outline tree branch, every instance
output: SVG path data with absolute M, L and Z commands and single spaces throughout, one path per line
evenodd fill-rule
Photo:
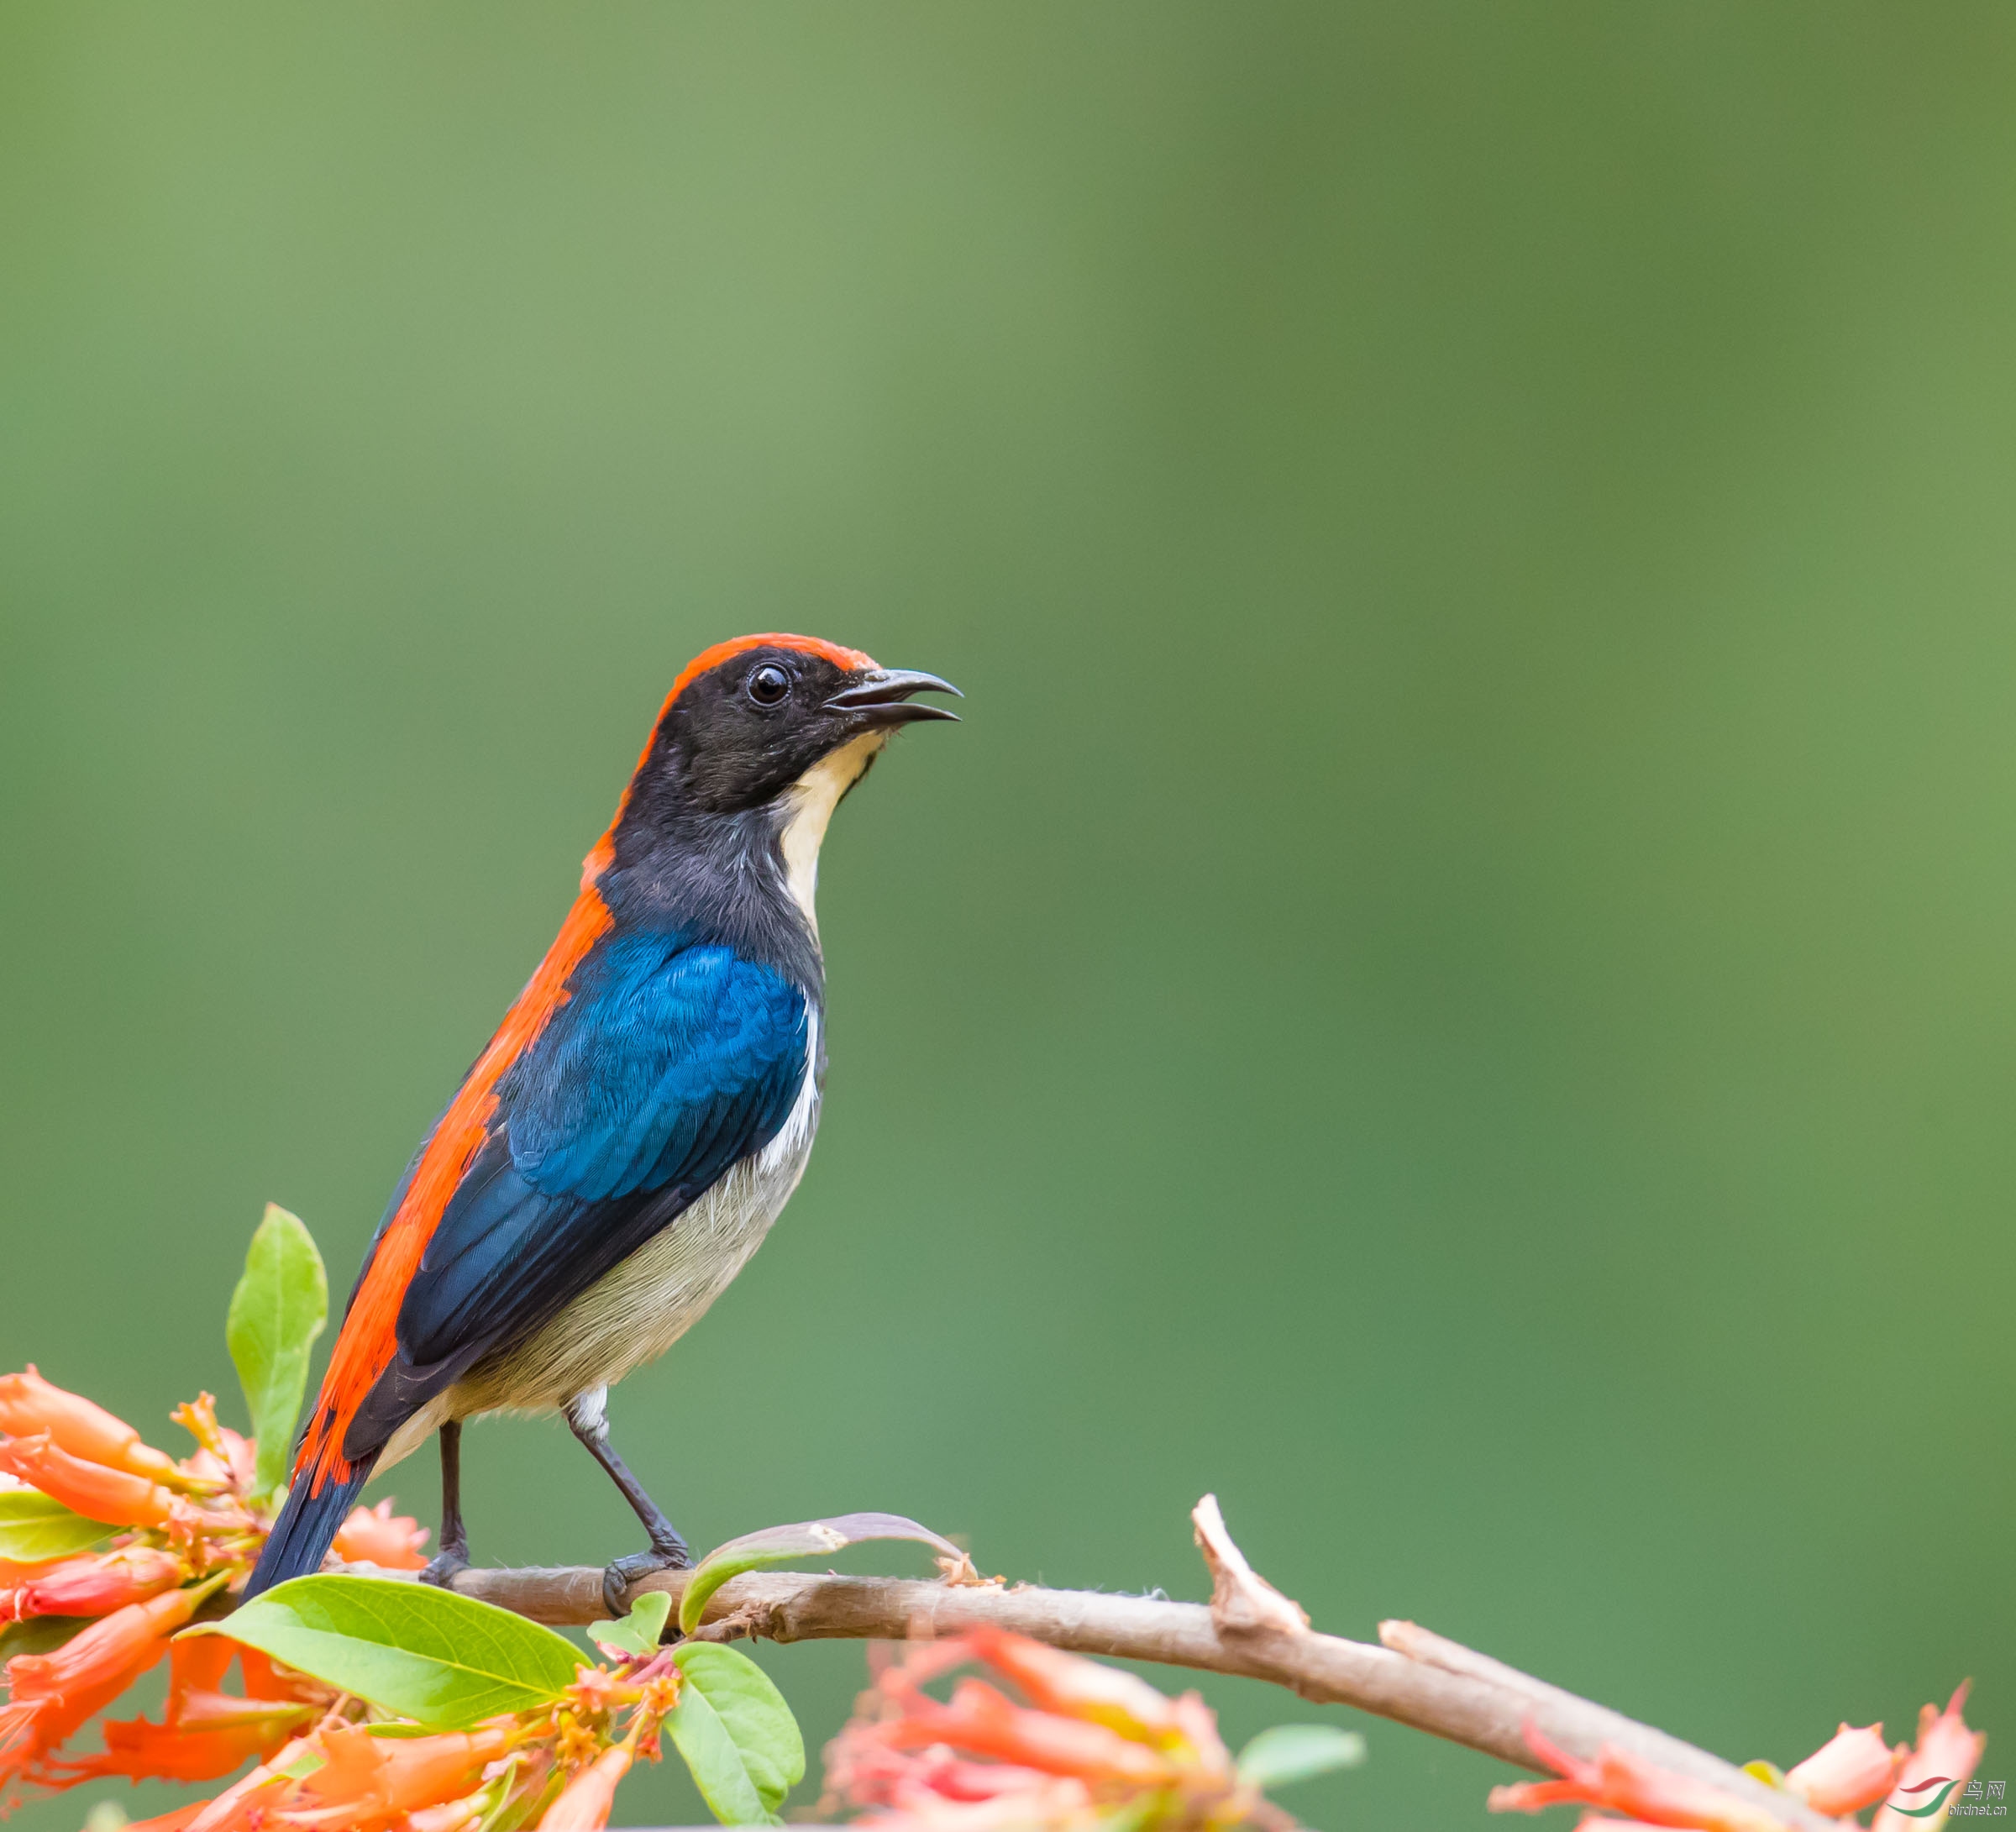
M 1299 1607 L 1254 1573 L 1226 1531 L 1215 1499 L 1207 1495 L 1193 1514 L 1197 1541 L 1214 1582 L 1211 1604 L 974 1581 L 932 1582 L 829 1574 L 744 1572 L 710 1598 L 696 1639 L 760 1638 L 780 1643 L 829 1638 L 896 1640 L 950 1636 L 984 1625 L 1005 1629 L 1068 1651 L 1247 1677 L 1281 1685 L 1312 1701 L 1353 1706 L 1528 1769 L 1539 1767 L 1525 1739 L 1529 1724 L 1569 1753 L 1592 1759 L 1606 1743 L 1744 1798 L 1799 1832 L 1842 1832 L 1840 1824 L 1704 1751 L 1406 1622 L 1382 1623 L 1378 1646 L 1314 1631 Z M 468 1569 L 454 1580 L 456 1590 L 551 1625 L 586 1625 L 606 1614 L 599 1567 Z M 675 1618 L 688 1574 L 667 1571 L 633 1584 L 628 1600 L 654 1589 L 671 1594 Z

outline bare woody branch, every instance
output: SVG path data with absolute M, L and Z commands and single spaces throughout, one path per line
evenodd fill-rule
M 1383 1623 L 1379 1646 L 1313 1631 L 1299 1608 L 1255 1574 L 1227 1533 L 1215 1499 L 1206 1496 L 1192 1517 L 1214 1588 L 1210 1604 L 967 1581 L 932 1582 L 824 1574 L 748 1572 L 728 1582 L 708 1602 L 698 1637 L 710 1640 L 921 1639 L 953 1635 L 984 1625 L 1009 1630 L 1072 1651 L 1247 1677 L 1281 1685 L 1310 1700 L 1363 1709 L 1528 1769 L 1538 1766 L 1525 1739 L 1529 1724 L 1568 1752 L 1591 1759 L 1605 1743 L 1742 1798 L 1798 1832 L 1840 1832 L 1840 1825 L 1716 1756 L 1405 1622 Z M 457 1590 L 553 1625 L 584 1625 L 605 1615 L 600 1568 L 470 1569 L 454 1580 Z M 664 1572 L 643 1579 L 630 1593 L 665 1590 L 678 1605 L 686 1574 Z

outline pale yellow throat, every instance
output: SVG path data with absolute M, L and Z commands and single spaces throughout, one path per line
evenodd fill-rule
M 787 790 L 785 799 L 786 812 L 781 835 L 781 849 L 789 890 L 816 938 L 818 932 L 815 898 L 820 849 L 833 810 L 848 789 L 856 782 L 886 742 L 888 732 L 869 732 L 830 753 Z

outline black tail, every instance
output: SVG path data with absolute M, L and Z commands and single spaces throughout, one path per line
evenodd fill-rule
M 311 1494 L 312 1477 L 305 1472 L 297 1478 L 240 1600 L 248 1600 L 281 1582 L 319 1570 L 333 1540 L 372 1471 L 375 1457 L 354 1467 L 352 1476 L 344 1482 L 324 1479 L 318 1493 Z

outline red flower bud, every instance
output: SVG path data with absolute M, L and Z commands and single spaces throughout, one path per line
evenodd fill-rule
M 0 1441 L 0 1467 L 87 1518 L 111 1525 L 158 1527 L 168 1524 L 173 1498 L 167 1489 L 142 1476 L 77 1457 L 61 1448 L 46 1433 Z
M 538 1832 L 600 1832 L 609 1822 L 617 1787 L 633 1763 L 632 1751 L 625 1745 L 609 1749 L 570 1780 L 539 1821 Z
M 181 1560 L 166 1551 L 142 1546 L 66 1561 L 13 1593 L 13 1612 L 18 1620 L 41 1615 L 103 1616 L 129 1604 L 139 1602 L 182 1583 L 189 1574 Z M 5 1607 L 0 1604 L 0 1620 L 5 1618 Z
M 158 1480 L 173 1478 L 176 1466 L 165 1453 L 141 1443 L 139 1430 L 87 1399 L 48 1383 L 30 1363 L 24 1373 L 0 1376 L 0 1432 L 19 1436 L 46 1432 L 58 1446 L 72 1455 L 101 1465 Z
M 18 1593 L 29 1584 L 62 1567 L 69 1560 L 64 1559 L 33 1563 L 0 1561 L 0 1626 L 17 1619 Z M 4 1492 L 9 1485 L 6 1481 L 0 1481 L 0 1492 Z

